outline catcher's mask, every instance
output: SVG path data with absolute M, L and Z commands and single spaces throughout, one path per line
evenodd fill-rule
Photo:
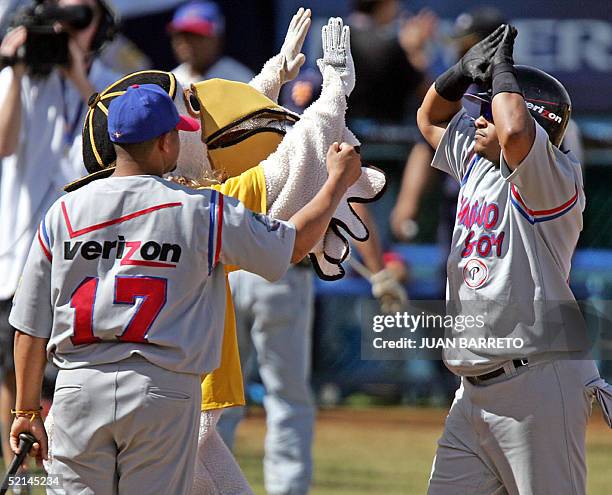
M 97 179 L 109 177 L 114 172 L 116 157 L 115 151 L 108 134 L 107 120 L 108 108 L 114 98 L 123 94 L 131 86 L 135 84 L 156 84 L 163 88 L 173 99 L 176 93 L 177 83 L 174 75 L 170 72 L 147 70 L 130 74 L 112 84 L 100 93 L 94 93 L 90 98 L 88 103 L 89 109 L 86 115 L 82 133 L 83 147 L 83 159 L 84 165 L 89 175 L 76 180 L 65 186 L 64 190 L 69 192 Z
M 562 84 L 552 76 L 541 70 L 530 66 L 516 65 L 516 71 L 517 81 L 522 91 L 527 106 L 532 116 L 543 128 L 547 133 L 552 144 L 559 147 L 563 139 L 571 114 L 571 99 Z M 493 122 L 491 107 L 491 91 L 477 91 L 464 94 L 464 100 L 468 102 L 465 109 L 474 117 L 480 115 L 484 116 L 489 122 Z
M 193 84 L 186 92 L 185 98 L 189 112 L 200 117 L 202 130 L 202 139 L 207 147 L 209 159 L 214 170 L 219 171 L 230 177 L 234 177 L 259 164 L 275 151 L 286 133 L 286 127 L 300 119 L 297 115 L 278 105 L 248 84 L 220 79 L 213 79 Z

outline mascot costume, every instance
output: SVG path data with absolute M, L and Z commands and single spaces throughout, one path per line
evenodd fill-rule
M 114 170 L 115 153 L 107 133 L 107 109 L 113 98 L 122 94 L 133 84 L 155 83 L 162 87 L 173 99 L 180 114 L 188 114 L 201 119 L 202 133 L 181 133 L 181 148 L 176 169 L 170 179 L 194 187 L 210 187 L 242 201 L 249 209 L 281 219 L 288 219 L 315 196 L 327 178 L 326 153 L 331 143 L 343 141 L 355 146 L 360 143 L 345 125 L 346 98 L 355 86 L 354 67 L 350 50 L 350 31 L 340 18 L 331 18 L 322 30 L 323 58 L 316 61 L 324 79 L 320 97 L 299 116 L 276 104 L 281 85 L 296 77 L 305 59 L 301 49 L 310 25 L 310 10 L 300 9 L 292 20 L 280 52 L 266 63 L 259 74 L 248 84 L 218 79 L 205 81 L 183 88 L 172 73 L 152 70 L 131 74 L 91 97 L 83 131 L 83 156 L 85 166 L 90 174 L 67 185 L 68 192 L 94 180 L 110 176 Z M 235 326 L 234 310 L 228 282 L 227 288 L 225 328 L 220 368 L 202 378 L 202 415 L 193 494 L 252 493 L 234 458 L 217 433 L 215 426 L 223 408 L 245 404 Z M 347 192 L 335 213 L 324 237 L 309 255 L 318 276 L 325 280 L 340 279 L 344 274 L 342 263 L 349 254 L 348 236 L 361 242 L 368 238 L 368 230 L 351 206 L 352 202 L 370 202 L 380 198 L 386 185 L 384 174 L 375 168 L 363 166 L 360 178 Z M 46 467 L 51 469 L 53 420 L 50 413 L 47 420 L 50 458 Z M 227 272 L 240 268 L 226 266 Z

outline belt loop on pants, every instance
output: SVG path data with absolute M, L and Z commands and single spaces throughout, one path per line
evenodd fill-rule
M 487 381 L 502 375 L 503 374 L 509 374 L 505 369 L 505 367 L 501 367 L 491 372 L 476 376 L 467 376 L 466 379 L 473 385 L 479 385 Z M 528 365 L 528 359 L 516 359 L 511 362 L 515 370 Z

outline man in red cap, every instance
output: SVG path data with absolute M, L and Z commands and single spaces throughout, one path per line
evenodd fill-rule
M 214 2 L 206 1 L 193 1 L 179 8 L 175 13 L 172 21 L 168 27 L 171 36 L 174 53 L 180 65 L 172 71 L 181 82 L 185 84 L 208 79 L 219 78 L 244 82 L 248 82 L 255 76 L 249 68 L 232 58 L 223 55 L 223 47 L 225 28 L 225 19 L 219 8 Z

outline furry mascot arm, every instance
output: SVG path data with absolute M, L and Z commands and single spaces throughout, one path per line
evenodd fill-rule
M 301 52 L 303 44 L 311 23 L 311 13 L 310 9 L 300 8 L 293 17 L 288 28 L 285 40 L 279 53 L 265 63 L 260 73 L 248 83 L 253 87 L 275 102 L 277 102 L 280 90 L 283 84 L 292 80 L 298 75 L 299 71 L 305 60 L 305 56 Z
M 324 58 L 317 61 L 323 76 L 323 84 L 320 97 L 307 109 L 296 124 L 289 130 L 276 151 L 262 163 L 266 182 L 268 215 L 286 220 L 312 199 L 327 178 L 326 161 L 327 150 L 332 143 L 344 141 L 357 146 L 359 142 L 345 125 L 346 98 L 354 86 L 354 68 L 350 51 L 350 32 L 348 26 L 344 27 L 341 18 L 332 18 L 322 31 L 323 37 Z M 381 171 L 363 166 L 361 178 L 349 190 L 337 210 L 325 236 L 310 255 L 318 275 L 324 279 L 331 280 L 341 278 L 345 273 L 340 263 L 349 255 L 349 246 L 346 235 L 358 240 L 367 240 L 368 231 L 350 206 L 350 202 L 368 202 L 378 198 L 385 187 L 385 178 Z

